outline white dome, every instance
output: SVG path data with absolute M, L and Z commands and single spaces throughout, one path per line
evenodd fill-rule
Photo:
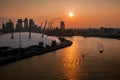
M 61 42 L 55 37 L 53 37 L 45 35 L 44 35 L 43 39 L 41 36 L 43 35 L 39 33 L 31 33 L 31 39 L 28 38 L 29 34 L 28 32 L 21 32 L 21 47 L 24 48 L 28 47 L 32 45 L 39 45 L 37 44 L 41 41 L 43 41 L 45 47 L 45 45 L 47 45 L 51 46 L 52 40 L 56 40 L 57 43 Z M 5 47 L 5 46 L 13 48 L 18 48 L 19 46 L 19 33 L 14 33 L 14 39 L 11 39 L 11 33 L 6 34 L 0 35 L 0 47 Z

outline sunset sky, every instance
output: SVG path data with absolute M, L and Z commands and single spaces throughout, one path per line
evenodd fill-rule
M 49 21 L 53 21 L 55 27 L 58 26 L 59 28 L 59 21 L 63 20 L 65 23 L 67 28 L 75 27 L 74 28 L 99 27 L 103 26 L 108 27 L 119 27 L 120 29 L 120 0 L 0 0 L 0 24 L 8 18 L 13 18 L 11 19 L 15 20 L 18 18 L 22 18 L 24 19 L 25 17 L 30 18 L 34 18 L 36 22 L 38 25 L 42 22 L 47 19 Z M 71 17 L 69 16 L 69 12 L 72 12 L 73 14 L 73 16 Z

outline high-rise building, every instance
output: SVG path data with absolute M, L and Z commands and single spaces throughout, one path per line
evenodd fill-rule
M 12 22 L 7 22 L 6 25 L 5 31 L 6 30 L 5 32 L 8 33 L 12 31 L 14 31 L 14 23 Z
M 5 33 L 6 31 L 6 27 L 4 23 L 2 25 L 2 33 Z
M 29 30 L 34 31 L 35 24 L 34 23 L 33 19 L 30 19 L 29 22 Z
M 22 31 L 23 28 L 22 23 L 22 19 L 18 19 L 16 26 L 16 31 Z
M 61 21 L 60 24 L 60 28 L 61 30 L 65 30 L 65 25 L 64 21 Z
M 24 20 L 24 27 L 25 31 L 28 31 L 28 19 L 26 17 Z

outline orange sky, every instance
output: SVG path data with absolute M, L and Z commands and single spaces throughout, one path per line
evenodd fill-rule
M 53 20 L 54 22 L 54 26 L 58 26 L 59 28 L 59 21 L 61 20 L 65 21 L 66 25 L 66 27 L 70 28 L 72 27 L 76 28 L 91 27 L 99 27 L 103 26 L 108 27 L 120 27 L 120 0 L 1 0 L 0 3 L 0 18 L 4 17 L 5 18 L 11 18 L 16 20 L 18 18 L 25 18 L 23 17 L 33 18 L 35 19 L 37 24 L 39 24 L 45 20 L 46 19 L 50 21 Z M 74 15 L 71 19 L 68 15 L 68 14 L 70 11 L 74 13 Z M 0 22 L 2 22 L 5 20 L 3 19 L 1 20 Z

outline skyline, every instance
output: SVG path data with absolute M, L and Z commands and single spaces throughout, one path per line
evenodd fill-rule
M 97 28 L 102 26 L 109 27 L 119 27 L 120 29 L 120 11 L 119 9 L 120 5 L 120 1 L 118 0 L 105 0 L 107 1 L 101 0 L 73 0 L 75 1 L 71 0 L 67 1 L 67 0 L 31 0 L 1 0 L 0 7 L 1 12 L 0 17 L 1 23 L 7 19 L 3 20 L 5 19 L 2 20 L 2 17 L 7 18 L 12 18 L 14 22 L 17 18 L 22 18 L 22 19 L 26 17 L 35 19 L 35 21 L 39 26 L 40 24 L 40 23 L 45 21 L 46 19 L 49 21 L 53 20 L 54 22 L 53 26 L 59 26 L 59 22 L 62 20 L 66 23 L 66 27 L 69 28 L 73 27 L 76 28 L 82 28 L 93 27 Z M 69 17 L 69 12 L 73 12 L 74 16 L 73 17 Z

